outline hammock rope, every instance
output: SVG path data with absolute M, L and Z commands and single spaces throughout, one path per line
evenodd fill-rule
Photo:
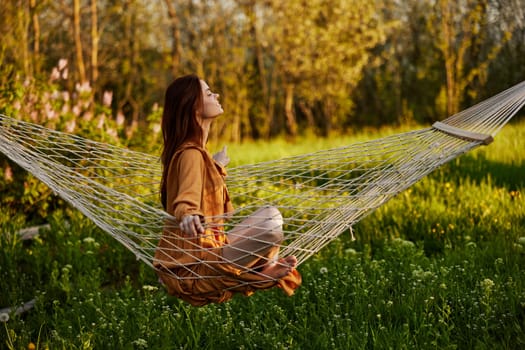
M 397 194 L 406 189 L 443 164 L 481 145 L 488 144 L 500 130 L 525 104 L 525 81 L 503 92 L 428 128 L 337 148 L 255 164 L 240 166 L 228 169 L 227 184 L 235 209 L 224 225 L 225 231 L 241 227 L 245 218 L 261 207 L 274 206 L 282 213 L 284 238 L 279 248 L 281 257 L 296 255 L 299 265 L 340 235 L 366 216 Z M 161 173 L 161 165 L 158 157 L 60 132 L 0 114 L 0 151 L 45 183 L 57 194 L 79 210 L 136 255 L 139 259 L 153 268 L 153 258 L 163 227 L 174 219 L 160 207 L 158 191 Z M 198 257 L 201 247 L 196 244 L 183 253 Z M 189 279 L 218 278 L 214 276 L 192 274 Z M 199 261 L 213 269 L 217 262 Z M 207 217 L 209 227 L 217 218 Z M 250 283 L 239 280 L 239 285 Z

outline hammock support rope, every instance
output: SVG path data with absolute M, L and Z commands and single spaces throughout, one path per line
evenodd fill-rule
M 278 208 L 283 217 L 284 239 L 279 247 L 281 257 L 292 255 L 297 257 L 299 265 L 340 235 L 377 208 L 443 164 L 481 145 L 488 145 L 500 130 L 525 104 L 525 81 L 503 92 L 428 128 L 327 150 L 228 169 L 227 184 L 235 209 L 224 225 L 224 231 L 242 227 L 244 219 L 261 207 L 270 206 Z M 158 197 L 161 168 L 158 157 L 90 140 L 0 115 L 0 151 L 45 183 L 56 193 L 87 216 L 97 225 L 134 253 L 138 259 L 153 267 L 153 258 L 163 227 L 174 219 L 161 209 Z M 185 279 L 210 279 L 219 277 L 210 275 L 191 275 Z M 183 253 L 198 256 L 200 247 L 196 245 Z M 206 221 L 210 227 L 216 218 L 208 217 Z M 212 267 L 216 262 L 199 261 Z M 239 280 L 239 285 L 250 283 Z

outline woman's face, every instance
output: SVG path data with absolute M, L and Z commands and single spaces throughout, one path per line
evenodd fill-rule
M 213 93 L 205 81 L 201 80 L 201 85 L 203 97 L 203 103 L 202 118 L 214 118 L 218 116 L 224 112 L 222 107 L 218 100 L 220 94 Z

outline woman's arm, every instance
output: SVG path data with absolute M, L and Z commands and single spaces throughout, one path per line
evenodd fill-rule
M 173 179 L 178 182 L 178 191 L 175 199 L 173 203 L 174 215 L 180 223 L 180 228 L 186 235 L 194 236 L 205 231 L 201 221 L 204 215 L 201 209 L 201 205 L 205 166 L 202 154 L 199 150 L 191 148 L 183 151 L 179 157 L 177 165 L 177 179 Z

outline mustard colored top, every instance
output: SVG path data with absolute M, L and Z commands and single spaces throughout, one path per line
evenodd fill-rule
M 301 276 L 295 269 L 288 275 L 278 281 L 268 281 L 267 277 L 239 268 L 222 259 L 222 247 L 229 242 L 223 228 L 225 214 L 234 211 L 224 179 L 226 175 L 224 167 L 214 161 L 208 151 L 194 143 L 184 143 L 174 155 L 169 165 L 167 180 L 167 212 L 174 217 L 175 222 L 166 221 L 154 258 L 153 264 L 157 269 L 157 273 L 164 283 L 170 295 L 174 295 L 196 306 L 201 306 L 213 302 L 219 303 L 231 299 L 235 293 L 250 295 L 257 289 L 267 289 L 278 285 L 286 294 L 291 295 L 301 283 Z M 209 220 L 204 224 L 205 232 L 194 238 L 184 237 L 178 226 L 179 221 L 186 215 L 198 215 Z M 261 258 L 261 264 L 266 262 Z

